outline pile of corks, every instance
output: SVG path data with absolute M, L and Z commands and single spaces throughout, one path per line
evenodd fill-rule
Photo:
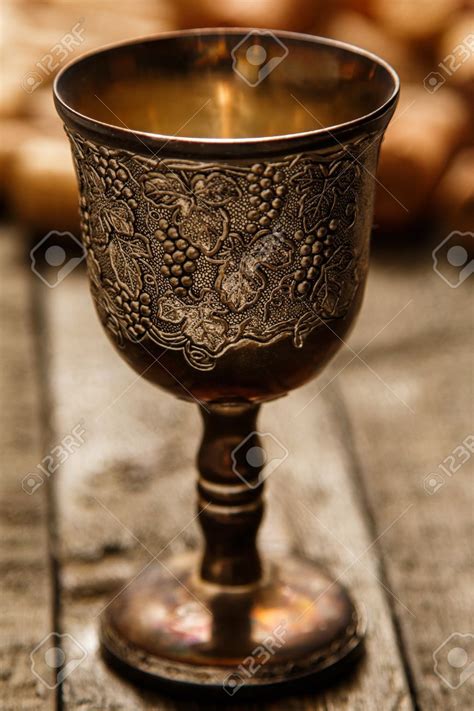
M 408 233 L 419 223 L 435 223 L 440 230 L 473 231 L 474 221 L 474 0 L 293 0 L 112 0 L 3 0 L 1 43 L 3 72 L 0 105 L 0 198 L 6 213 L 35 232 L 43 233 L 53 229 L 78 231 L 77 190 L 68 144 L 53 106 L 51 86 L 55 74 L 68 59 L 107 43 L 173 29 L 218 26 L 266 27 L 292 30 L 330 37 L 355 44 L 377 54 L 392 64 L 402 78 L 401 100 L 383 143 L 378 175 L 375 223 L 378 233 Z M 76 41 L 69 44 L 62 39 L 72 33 Z M 65 58 L 51 62 L 50 56 Z M 52 49 L 59 43 L 64 49 Z

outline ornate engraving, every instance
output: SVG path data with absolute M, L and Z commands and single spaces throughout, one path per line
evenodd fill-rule
M 82 231 L 95 302 L 102 321 L 122 346 L 126 339 L 137 342 L 150 339 L 164 348 L 181 349 L 191 366 L 204 370 L 213 368 L 218 357 L 244 340 L 266 344 L 290 336 L 295 347 L 300 348 L 309 332 L 326 322 L 346 316 L 365 270 L 366 251 L 355 228 L 363 175 L 357 157 L 367 148 L 372 136 L 326 154 L 303 154 L 264 163 L 211 163 L 150 157 L 100 145 L 69 131 L 81 193 Z

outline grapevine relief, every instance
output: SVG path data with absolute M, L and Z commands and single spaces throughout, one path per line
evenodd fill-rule
M 159 207 L 164 206 L 173 210 L 172 220 L 177 226 L 181 236 L 208 256 L 217 252 L 228 234 L 229 222 L 228 215 L 223 208 L 226 204 L 237 199 L 241 193 L 234 179 L 218 171 L 208 175 L 202 174 L 189 175 L 183 170 L 181 175 L 166 171 L 144 173 L 142 177 L 143 193 L 148 200 Z
M 160 160 L 98 145 L 69 132 L 81 191 L 82 228 L 94 299 L 102 321 L 121 346 L 127 340 L 139 342 L 148 338 L 164 348 L 181 349 L 193 368 L 212 369 L 218 357 L 244 340 L 267 344 L 288 335 L 296 348 L 302 346 L 307 334 L 325 322 L 344 317 L 350 307 L 364 270 L 365 248 L 358 241 L 354 229 L 362 171 L 352 156 L 367 145 L 366 140 L 342 149 L 327 155 L 292 156 L 278 161 L 245 165 L 200 163 L 182 160 Z

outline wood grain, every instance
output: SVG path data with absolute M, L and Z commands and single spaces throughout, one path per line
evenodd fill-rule
M 276 436 L 290 454 L 268 479 L 266 516 L 260 542 L 268 554 L 290 550 L 320 560 L 350 586 L 369 613 L 367 655 L 351 678 L 314 694 L 228 708 L 303 711 L 391 710 L 460 711 L 470 708 L 472 678 L 453 690 L 435 674 L 433 653 L 452 633 L 472 633 L 472 510 L 471 459 L 432 496 L 424 489 L 424 480 L 470 432 L 472 405 L 472 295 L 468 283 L 451 290 L 431 269 L 430 247 L 408 262 L 383 254 L 373 265 L 364 309 L 353 335 L 318 381 L 264 408 L 259 428 Z M 97 653 L 97 616 L 107 600 L 156 555 L 160 559 L 198 544 L 199 532 L 195 516 L 195 455 L 201 427 L 197 409 L 149 386 L 122 362 L 102 332 L 88 296 L 85 275 L 76 271 L 54 290 L 43 288 L 31 273 L 17 234 L 6 232 L 0 244 L 0 266 L 7 303 L 1 315 L 4 334 L 16 334 L 2 340 L 0 382 L 7 408 L 2 413 L 2 480 L 1 562 L 4 582 L 1 692 L 5 709 L 54 708 L 55 696 L 31 674 L 29 652 L 53 630 L 69 634 L 87 650 L 87 658 L 65 678 L 61 691 L 62 709 L 140 709 L 209 711 L 217 706 L 196 701 L 180 702 L 135 687 L 110 672 Z M 50 444 L 58 441 L 80 422 L 86 430 L 85 443 L 52 477 L 56 503 L 52 509 L 44 486 L 29 497 L 21 488 L 21 479 L 36 467 Z M 44 350 L 46 338 L 41 319 L 42 301 L 49 330 L 48 379 L 38 369 L 38 343 L 34 335 L 39 327 Z M 48 538 L 55 542 L 58 579 L 48 557 Z M 60 592 L 56 607 L 52 601 L 55 582 Z
M 51 363 L 55 418 L 65 432 L 81 419 L 86 429 L 86 443 L 64 466 L 56 481 L 60 540 L 61 600 L 61 626 L 90 650 L 87 658 L 64 682 L 64 708 L 179 709 L 181 705 L 154 694 L 140 692 L 107 670 L 97 653 L 97 616 L 111 593 L 147 563 L 155 553 L 159 557 L 191 547 L 199 540 L 195 517 L 195 483 L 194 458 L 200 435 L 200 420 L 196 409 L 152 388 L 129 369 L 106 341 L 92 308 L 83 276 L 74 272 L 59 289 L 49 292 L 48 309 L 52 340 Z M 362 509 L 358 504 L 351 457 L 335 407 L 329 398 L 316 397 L 301 415 L 300 411 L 319 390 L 317 383 L 263 409 L 261 430 L 274 433 L 290 454 L 268 481 L 268 510 L 262 533 L 262 546 L 269 552 L 290 549 L 319 559 L 352 588 L 367 609 L 370 622 L 366 657 L 352 678 L 323 693 L 268 703 L 265 709 L 369 710 L 412 708 L 385 594 L 376 578 L 379 565 Z M 182 708 L 211 708 L 197 702 Z
M 0 645 L 0 695 L 4 710 L 54 709 L 55 692 L 51 691 L 34 676 L 31 669 L 30 653 L 53 629 L 53 596 L 48 552 L 47 495 L 45 483 L 29 495 L 22 487 L 22 480 L 30 473 L 38 472 L 36 466 L 43 456 L 40 427 L 40 395 L 37 384 L 37 366 L 30 297 L 31 270 L 24 263 L 22 234 L 3 228 L 0 235 L 0 277 L 3 299 L 0 317 L 2 336 L 0 347 L 0 388 L 3 405 L 0 412 L 1 425 L 0 430 L 1 471 L 0 482 L 0 563 L 2 583 L 2 633 Z M 53 680 L 46 666 L 46 681 L 51 685 Z M 42 655 L 41 648 L 35 658 Z
M 415 270 L 410 262 L 383 260 L 374 271 L 367 297 L 367 309 L 351 344 L 357 352 L 406 304 L 411 303 L 361 354 L 366 363 L 356 359 L 333 384 L 339 412 L 345 424 L 349 446 L 368 493 L 367 508 L 372 514 L 374 536 L 384 529 L 402 508 L 411 506 L 402 522 L 384 535 L 380 542 L 388 583 L 398 599 L 390 596 L 403 636 L 420 708 L 432 711 L 464 710 L 471 707 L 473 676 L 457 689 L 452 689 L 435 674 L 433 653 L 452 633 L 471 634 L 468 652 L 474 653 L 473 627 L 474 617 L 472 559 L 474 488 L 472 484 L 473 459 L 467 462 L 431 496 L 424 488 L 425 478 L 433 473 L 444 474 L 438 466 L 466 436 L 472 433 L 473 395 L 472 364 L 474 315 L 471 286 L 467 282 L 453 290 L 431 270 L 431 249 L 427 247 Z M 441 663 L 449 669 L 446 658 L 449 646 L 440 652 Z

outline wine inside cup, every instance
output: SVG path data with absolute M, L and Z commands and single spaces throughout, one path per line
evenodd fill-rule
M 351 657 L 361 648 L 363 621 L 346 591 L 311 561 L 287 557 L 262 563 L 255 541 L 263 511 L 262 490 L 266 474 L 256 419 L 260 404 L 290 392 L 319 373 L 338 349 L 359 312 L 367 273 L 375 173 L 381 140 L 398 98 L 398 79 L 390 67 L 375 56 L 341 43 L 297 34 L 215 29 L 174 33 L 106 48 L 80 58 L 62 71 L 55 82 L 55 101 L 70 140 L 79 183 L 83 237 L 93 298 L 104 329 L 122 357 L 145 378 L 181 398 L 198 402 L 205 422 L 199 457 L 198 511 L 205 542 L 203 554 L 168 559 L 165 567 L 152 565 L 115 598 L 102 614 L 101 639 L 107 656 L 129 674 L 178 685 L 195 684 L 232 695 L 241 685 L 248 693 L 322 672 Z M 242 663 L 272 637 L 278 637 L 267 657 L 242 679 Z

